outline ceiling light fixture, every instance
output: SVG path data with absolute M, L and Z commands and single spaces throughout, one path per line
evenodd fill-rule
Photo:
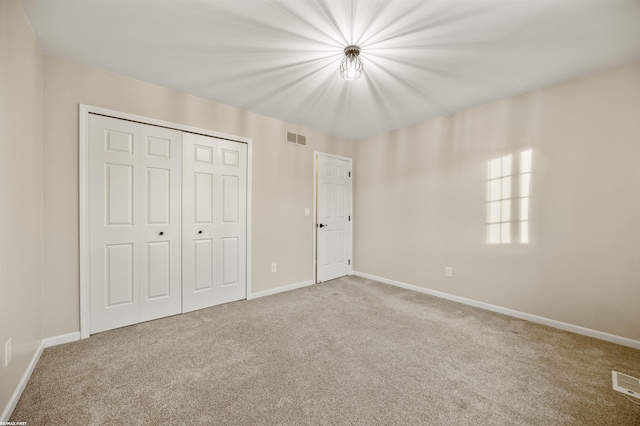
M 344 49 L 345 56 L 340 64 L 340 73 L 342 78 L 346 80 L 355 80 L 362 76 L 363 69 L 363 65 L 362 61 L 359 56 L 361 50 L 359 46 L 351 45 Z

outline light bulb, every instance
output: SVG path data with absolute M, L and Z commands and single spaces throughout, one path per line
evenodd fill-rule
M 342 60 L 340 66 L 340 72 L 342 77 L 346 80 L 353 80 L 357 79 L 362 75 L 363 69 L 363 65 L 361 60 L 359 57 L 360 47 L 351 45 L 353 46 L 347 46 L 344 51 L 346 56 Z

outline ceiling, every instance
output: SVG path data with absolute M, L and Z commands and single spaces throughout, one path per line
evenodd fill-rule
M 252 0 L 22 0 L 23 7 L 45 54 L 121 74 L 349 139 L 358 139 L 417 123 L 434 117 L 634 61 L 640 60 L 640 0 L 360 0 L 344 1 L 326 0 L 264 1 Z M 357 81 L 341 80 L 338 69 L 345 45 L 360 45 L 365 75 Z

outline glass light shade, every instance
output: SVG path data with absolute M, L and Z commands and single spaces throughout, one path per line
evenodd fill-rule
M 363 70 L 363 65 L 361 59 L 359 58 L 360 48 L 356 46 L 347 46 L 344 51 L 345 52 L 345 56 L 341 62 L 340 67 L 340 73 L 343 79 L 348 80 L 353 80 L 357 79 L 362 76 Z

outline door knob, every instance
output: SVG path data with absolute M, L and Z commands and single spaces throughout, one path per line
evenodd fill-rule
M 159 232 L 160 237 L 161 236 L 164 235 L 164 232 L 160 231 L 162 232 Z
M 329 225 L 324 224 L 319 224 L 319 227 L 322 228 Z
M 204 231 L 200 230 L 199 229 L 198 234 L 202 234 L 203 232 Z

